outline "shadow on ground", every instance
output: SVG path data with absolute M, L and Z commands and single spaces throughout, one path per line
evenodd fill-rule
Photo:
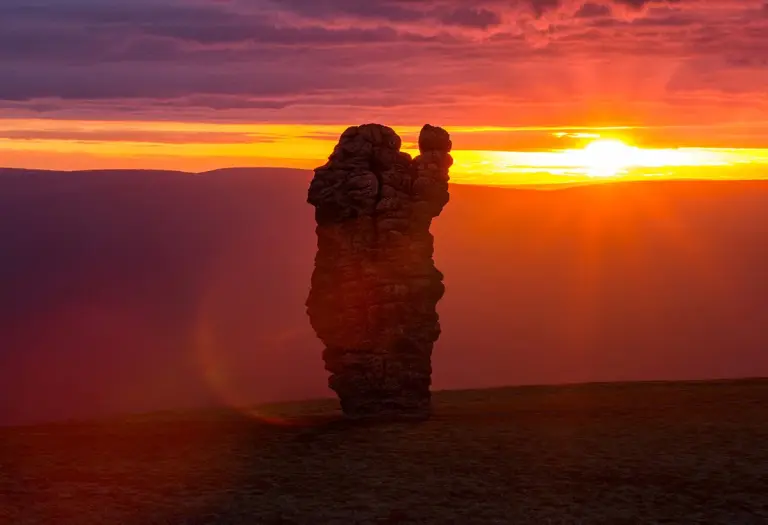
M 104 524 L 401 523 L 708 523 L 764 524 L 768 522 L 768 423 L 764 415 L 768 397 L 768 380 L 722 382 L 626 384 L 521 388 L 441 393 L 436 396 L 436 415 L 429 422 L 351 423 L 339 419 L 331 402 L 271 407 L 258 411 L 259 416 L 220 411 L 162 413 L 116 419 L 0 429 L 0 520 L 4 523 Z

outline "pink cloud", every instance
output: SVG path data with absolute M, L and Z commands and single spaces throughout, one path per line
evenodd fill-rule
M 327 122 L 383 120 L 411 125 L 430 120 L 447 124 L 512 125 L 667 124 L 670 119 L 682 124 L 727 122 L 735 112 L 754 121 L 768 120 L 765 68 L 768 51 L 768 12 L 762 0 L 493 0 L 479 5 L 470 0 L 433 0 L 418 2 L 403 0 L 322 0 L 140 1 L 107 7 L 89 0 L 66 0 L 38 8 L 20 0 L 0 0 L 0 65 L 5 75 L 0 87 L 0 107 L 5 115 L 63 118 L 145 118 L 214 121 Z

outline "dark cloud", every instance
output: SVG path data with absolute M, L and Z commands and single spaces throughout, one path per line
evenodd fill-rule
M 695 26 L 697 22 L 696 18 L 680 14 L 669 14 L 665 16 L 650 16 L 637 19 L 632 22 L 633 26 L 671 27 L 690 27 Z
M 650 5 L 677 4 L 684 0 L 613 0 L 614 3 L 618 5 L 624 5 L 634 9 L 638 10 Z
M 175 118 L 218 118 L 223 115 L 284 120 L 299 114 L 306 118 L 337 120 L 361 114 L 376 116 L 404 107 L 450 115 L 497 105 L 523 106 L 539 118 L 560 119 L 557 107 L 583 108 L 608 96 L 625 101 L 624 107 L 663 105 L 669 91 L 687 90 L 706 103 L 712 92 L 734 93 L 735 86 L 728 73 L 737 72 L 740 92 L 762 93 L 768 35 L 768 19 L 764 0 L 490 0 L 480 3 L 473 0 L 140 0 L 107 3 L 103 0 L 0 0 L 0 108 L 40 113 L 105 111 L 155 115 L 167 110 Z M 493 119 L 504 119 L 502 110 L 492 112 Z
M 248 19 L 220 25 L 205 25 L 157 24 L 143 29 L 143 33 L 204 44 L 232 44 L 250 42 L 254 43 L 297 46 L 314 45 L 342 45 L 396 42 L 426 42 L 433 38 L 413 33 L 399 32 L 394 28 L 382 26 L 374 28 L 347 28 L 331 29 L 319 26 L 301 27 L 280 27 L 257 20 Z
M 394 22 L 410 22 L 422 20 L 427 16 L 420 6 L 426 3 L 428 7 L 430 2 L 403 2 L 395 0 L 369 0 L 365 1 L 351 0 L 267 0 L 267 4 L 275 11 L 290 11 L 305 17 L 317 19 L 323 19 L 343 17 L 382 20 Z
M 578 18 L 585 18 L 602 17 L 611 15 L 611 10 L 608 5 L 591 3 L 586 3 L 581 6 L 574 16 Z
M 502 20 L 499 14 L 491 10 L 465 7 L 449 11 L 440 16 L 440 20 L 445 24 L 484 29 L 501 24 Z
M 139 75 L 136 68 L 115 64 L 106 63 L 79 67 L 61 66 L 50 69 L 37 68 L 30 64 L 10 65 L 6 68 L 7 76 L 5 82 L 0 83 L 0 99 L 17 101 L 56 97 L 64 99 L 81 100 L 144 98 L 170 99 L 196 94 L 237 95 L 245 97 L 267 99 L 272 97 L 281 99 L 331 90 L 344 90 L 354 83 L 364 88 L 383 80 L 381 73 L 370 73 L 364 81 L 353 71 L 338 72 L 334 75 L 314 77 L 287 64 L 271 68 L 269 75 L 263 75 L 258 72 L 242 72 L 228 65 L 208 68 L 201 72 L 198 68 L 186 65 L 176 66 L 161 63 L 142 64 Z

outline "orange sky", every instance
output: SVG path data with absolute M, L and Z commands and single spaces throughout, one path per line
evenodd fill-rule
M 584 177 L 583 154 L 563 151 L 583 148 L 592 139 L 617 138 L 644 151 L 625 150 L 637 165 L 619 170 L 623 176 L 764 177 L 768 142 L 768 6 L 764 0 L 432 0 L 331 0 L 113 0 L 108 7 L 94 0 L 61 0 L 30 5 L 28 0 L 0 0 L 0 166 L 60 169 L 119 168 L 177 169 L 196 172 L 232 166 L 285 166 L 311 168 L 322 163 L 345 125 L 378 122 L 392 126 L 412 144 L 417 129 L 426 122 L 448 128 L 457 147 L 453 181 L 498 184 L 557 182 Z
M 3 166 L 61 170 L 123 168 L 168 169 L 197 172 L 231 166 L 267 166 L 311 169 L 323 163 L 335 144 L 345 125 L 323 125 L 116 121 L 96 121 L 41 119 L 6 119 L 1 121 L 5 131 L 0 138 L 0 151 Z M 709 139 L 710 146 L 696 146 L 674 129 L 651 129 L 636 127 L 592 128 L 555 128 L 537 127 L 521 128 L 449 126 L 454 140 L 456 162 L 452 171 L 453 182 L 497 185 L 557 183 L 604 178 L 688 177 L 699 178 L 768 178 L 768 148 L 727 147 Z M 415 126 L 395 126 L 404 139 L 404 149 L 416 155 L 415 142 L 419 128 Z M 599 147 L 607 142 L 620 145 L 618 152 Z

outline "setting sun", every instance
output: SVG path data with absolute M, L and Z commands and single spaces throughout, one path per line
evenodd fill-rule
M 628 146 L 621 141 L 616 139 L 600 139 L 592 142 L 585 146 L 582 152 L 583 158 L 583 164 L 587 169 L 587 175 L 595 177 L 608 177 L 618 175 L 632 165 L 639 151 L 639 148 Z
M 265 166 L 311 169 L 322 163 L 345 128 L 345 124 L 316 125 L 231 123 L 17 119 L 3 118 L 0 133 L 0 155 L 3 165 L 42 169 L 76 170 L 81 169 L 163 169 L 201 172 L 227 166 Z M 622 127 L 534 128 L 456 126 L 450 129 L 454 142 L 451 182 L 456 183 L 499 185 L 554 184 L 622 180 L 641 180 L 649 177 L 710 179 L 765 178 L 768 164 L 768 148 L 693 147 L 684 143 L 677 145 L 663 134 L 650 141 L 647 130 Z M 403 150 L 415 156 L 419 154 L 417 140 L 418 126 L 396 126 L 403 139 Z

